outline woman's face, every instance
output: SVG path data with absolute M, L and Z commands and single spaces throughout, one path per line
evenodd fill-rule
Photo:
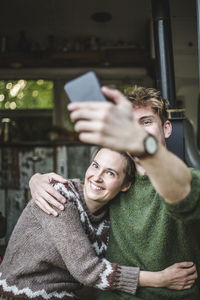
M 126 169 L 127 163 L 126 158 L 121 155 L 120 153 L 113 151 L 109 149 L 103 148 L 98 152 L 93 161 L 87 170 L 85 176 L 84 190 L 84 194 L 85 200 L 93 201 L 98 202 L 101 206 L 106 204 L 110 200 L 116 196 L 120 191 L 125 191 L 129 188 L 131 184 L 123 184 L 125 176 Z

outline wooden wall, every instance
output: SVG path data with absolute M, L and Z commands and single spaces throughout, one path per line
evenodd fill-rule
M 37 172 L 42 173 L 55 172 L 66 178 L 84 178 L 84 174 L 89 164 L 92 148 L 84 145 L 68 146 L 56 146 L 46 147 L 42 146 L 34 147 L 20 147 L 22 146 L 2 147 L 0 150 L 0 210 L 3 215 L 7 217 L 7 232 L 5 238 L 0 239 L 0 245 L 5 245 L 8 241 L 11 233 L 24 207 L 31 197 L 29 189 L 29 180 L 32 175 Z

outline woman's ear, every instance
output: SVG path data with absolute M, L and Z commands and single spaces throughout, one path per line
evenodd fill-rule
M 163 126 L 164 126 L 164 135 L 166 139 L 170 137 L 172 132 L 172 125 L 170 121 L 169 120 L 165 121 L 165 122 Z
M 132 183 L 131 182 L 127 182 L 129 183 L 124 184 L 121 189 L 121 192 L 125 192 L 126 191 L 131 187 Z

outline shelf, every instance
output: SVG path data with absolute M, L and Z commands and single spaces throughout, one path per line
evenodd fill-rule
M 103 66 L 107 67 L 111 66 L 148 66 L 151 60 L 148 57 L 143 50 L 137 48 L 132 46 L 126 47 L 104 47 L 97 51 L 71 52 L 60 53 L 40 52 L 31 54 L 23 53 L 0 53 L 0 67 L 7 68 L 12 68 L 16 69 L 20 68 L 39 67 L 63 67 L 94 66 Z

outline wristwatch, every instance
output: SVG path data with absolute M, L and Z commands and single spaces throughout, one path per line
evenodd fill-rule
M 144 149 L 145 152 L 137 156 L 137 157 L 141 159 L 142 158 L 146 158 L 146 157 L 155 155 L 155 154 L 158 150 L 158 143 L 157 139 L 153 136 L 149 134 L 143 141 Z

